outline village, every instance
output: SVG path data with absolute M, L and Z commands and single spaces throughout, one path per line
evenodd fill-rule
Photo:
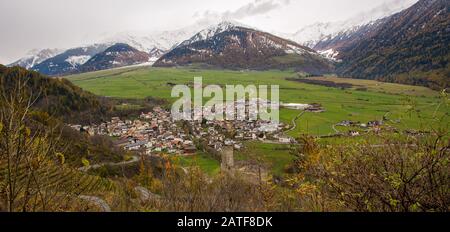
M 139 117 L 133 120 L 114 117 L 109 121 L 96 125 L 67 125 L 78 131 L 84 132 L 92 136 L 97 135 L 113 137 L 115 145 L 129 151 L 135 151 L 147 155 L 171 154 L 176 155 L 189 155 L 197 153 L 198 143 L 206 144 L 208 150 L 221 152 L 224 146 L 233 147 L 236 151 L 244 148 L 244 141 L 259 141 L 269 143 L 288 144 L 295 143 L 294 139 L 284 133 L 290 129 L 289 125 L 258 119 L 251 110 L 251 104 L 257 103 L 246 102 L 244 106 L 246 118 L 239 120 L 214 119 L 210 120 L 202 119 L 203 112 L 211 112 L 216 110 L 205 107 L 198 109 L 194 109 L 188 117 L 200 120 L 174 120 L 170 111 L 156 106 L 151 112 L 141 113 Z M 336 133 L 320 137 L 335 137 L 346 136 L 353 137 L 362 135 L 361 132 L 370 132 L 379 133 L 383 127 L 384 120 L 363 123 L 344 120 L 332 126 Z M 304 112 L 322 113 L 326 110 L 318 104 L 308 105 L 309 104 L 284 103 L 280 106 L 290 109 L 295 109 Z M 240 107 L 229 107 L 225 103 L 222 110 L 226 115 L 231 113 L 230 109 L 236 110 Z M 335 127 L 342 127 L 353 128 L 344 134 Z M 244 102 L 236 101 L 234 106 L 238 106 Z M 384 129 L 394 129 L 388 127 Z
M 171 112 L 156 106 L 152 112 L 142 113 L 137 120 L 123 120 L 118 117 L 113 117 L 111 121 L 102 123 L 98 125 L 90 125 L 86 126 L 76 125 L 68 125 L 75 130 L 85 132 L 92 136 L 95 135 L 103 135 L 113 137 L 116 145 L 126 150 L 139 152 L 148 155 L 158 155 L 162 153 L 177 155 L 184 155 L 195 154 L 197 150 L 195 141 L 202 141 L 206 142 L 209 148 L 220 152 L 224 146 L 231 146 L 238 150 L 243 148 L 243 142 L 250 140 L 258 140 L 262 141 L 267 140 L 288 144 L 293 140 L 285 136 L 282 132 L 286 125 L 280 123 L 274 123 L 270 121 L 256 120 L 204 120 L 174 121 L 171 116 Z
M 344 120 L 334 125 L 333 124 L 333 128 L 336 132 L 335 136 L 346 136 L 353 137 L 360 136 L 363 134 L 370 133 L 379 134 L 386 131 L 398 133 L 401 132 L 396 128 L 392 125 L 401 123 L 401 119 L 392 120 L 387 117 L 388 113 L 380 120 L 376 120 L 370 121 L 366 123 L 362 123 L 358 121 Z M 347 132 L 344 133 L 336 129 L 336 127 L 349 128 Z M 414 131 L 405 130 L 404 133 L 407 134 L 414 134 Z M 387 122 L 390 122 L 388 126 Z

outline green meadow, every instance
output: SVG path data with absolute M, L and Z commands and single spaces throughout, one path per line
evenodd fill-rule
M 175 157 L 175 160 L 177 164 L 181 166 L 187 168 L 196 166 L 198 167 L 207 174 L 211 176 L 218 174 L 220 171 L 220 162 L 207 154 L 202 153 L 198 153 L 198 154 L 191 156 L 179 156 Z
M 355 85 L 355 88 L 345 89 L 309 84 L 288 80 L 288 78 L 298 78 L 298 74 L 292 71 L 245 71 L 207 70 L 184 68 L 168 68 L 134 67 L 81 74 L 65 77 L 75 84 L 86 90 L 99 95 L 117 98 L 143 98 L 147 97 L 162 98 L 172 102 L 177 98 L 171 98 L 171 91 L 174 84 L 187 84 L 191 86 L 195 77 L 203 77 L 203 85 L 216 84 L 221 86 L 238 84 L 247 85 L 280 85 L 280 100 L 285 103 L 319 103 L 327 110 L 322 113 L 305 113 L 296 120 L 297 127 L 288 133 L 292 136 L 297 136 L 301 134 L 324 135 L 335 133 L 333 125 L 343 120 L 359 121 L 363 123 L 374 120 L 379 120 L 386 116 L 393 121 L 393 126 L 400 129 L 424 129 L 435 123 L 434 116 L 442 117 L 448 114 L 448 108 L 438 107 L 440 102 L 439 93 L 423 87 L 384 83 L 373 81 L 363 80 L 343 79 Z M 292 121 L 301 111 L 286 109 L 280 109 L 280 120 L 287 124 L 292 124 Z M 361 86 L 367 86 L 366 90 L 361 90 Z M 331 81 L 338 79 L 330 76 Z
M 286 169 L 292 163 L 294 156 L 290 153 L 290 149 L 289 145 L 273 144 L 266 144 L 258 142 L 246 142 L 243 150 L 236 151 L 235 156 L 235 162 L 244 161 L 256 161 L 268 168 L 271 172 L 270 174 L 282 176 Z M 186 168 L 197 166 L 207 174 L 213 176 L 220 172 L 220 162 L 209 155 L 204 153 L 200 153 L 192 156 L 178 156 L 174 158 L 175 162 L 179 165 Z
M 269 144 L 257 142 L 246 142 L 244 149 L 236 152 L 235 157 L 236 160 L 248 161 L 252 160 L 262 164 L 266 166 L 271 172 L 270 174 L 282 176 L 285 171 L 293 161 L 295 157 L 291 153 L 289 145 L 275 144 Z
M 291 71 L 246 71 L 206 70 L 190 68 L 163 68 L 138 67 L 94 72 L 65 77 L 75 84 L 86 90 L 98 95 L 116 98 L 139 99 L 149 97 L 165 99 L 170 103 L 178 99 L 171 97 L 172 87 L 177 84 L 185 84 L 192 86 L 195 77 L 203 77 L 203 85 L 214 84 L 222 86 L 240 84 L 245 85 L 279 85 L 280 91 L 280 100 L 285 103 L 319 103 L 326 109 L 324 113 L 305 113 L 297 118 L 301 111 L 288 109 L 280 109 L 280 121 L 292 126 L 292 120 L 296 118 L 296 128 L 286 133 L 297 138 L 303 134 L 316 135 L 327 135 L 335 133 L 335 129 L 344 132 L 350 128 L 332 127 L 337 123 L 344 120 L 358 121 L 362 123 L 375 120 L 380 120 L 385 116 L 389 119 L 392 126 L 399 129 L 413 129 L 417 130 L 428 129 L 432 126 L 449 126 L 448 106 L 443 105 L 439 93 L 423 87 L 395 84 L 366 80 L 344 79 L 332 77 L 315 77 L 314 79 L 350 84 L 355 87 L 345 89 L 313 84 L 308 84 L 292 80 L 302 75 Z M 258 142 L 246 142 L 244 150 L 236 152 L 236 161 L 254 160 L 268 167 L 271 174 L 282 175 L 294 158 L 287 145 L 265 144 Z M 207 155 L 201 153 L 194 156 L 184 157 L 178 157 L 180 166 L 188 168 L 194 165 L 199 167 L 207 174 L 214 175 L 220 172 L 220 162 Z M 344 144 L 362 142 L 365 138 L 378 144 L 378 138 L 372 134 L 371 137 L 326 138 L 318 140 L 320 144 Z M 436 118 L 442 119 L 439 123 Z

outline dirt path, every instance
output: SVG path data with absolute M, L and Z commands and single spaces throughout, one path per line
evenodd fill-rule
M 261 140 L 263 141 L 258 141 L 264 144 L 268 144 L 283 145 L 288 145 L 294 143 L 294 144 L 298 142 L 285 143 L 277 141 L 271 140 Z
M 335 128 L 337 127 L 335 127 L 336 125 L 332 125 L 332 129 L 338 134 L 341 132 Z
M 292 120 L 293 127 L 286 131 L 284 132 L 290 132 L 296 129 L 297 125 L 296 121 L 306 112 L 304 111 L 303 111 L 300 113 L 293 119 Z
M 122 166 L 138 162 L 140 158 L 137 156 L 133 156 L 131 160 L 127 161 L 123 161 L 118 163 L 109 162 L 107 163 L 103 163 L 87 166 L 78 168 L 79 171 L 87 172 L 88 171 L 91 169 L 97 169 L 104 166 Z

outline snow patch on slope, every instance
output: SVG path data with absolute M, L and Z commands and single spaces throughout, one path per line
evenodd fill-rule
M 65 61 L 72 65 L 74 67 L 78 67 L 76 66 L 82 65 L 88 61 L 91 57 L 92 56 L 85 55 L 81 55 L 79 56 L 72 56 L 68 57 Z
M 318 51 L 318 53 L 324 57 L 333 61 L 339 62 L 342 61 L 336 58 L 339 54 L 339 52 L 332 49 L 327 49 L 329 50 Z

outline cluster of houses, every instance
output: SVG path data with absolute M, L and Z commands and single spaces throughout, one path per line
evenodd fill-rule
M 77 130 L 84 131 L 91 135 L 105 135 L 117 138 L 114 143 L 118 146 L 130 151 L 139 151 L 150 155 L 155 153 L 162 152 L 174 154 L 188 154 L 195 153 L 196 149 L 190 135 L 188 135 L 172 121 L 170 113 L 157 106 L 152 112 L 146 113 L 142 113 L 138 119 L 132 120 L 122 120 L 118 117 L 114 117 L 108 122 L 102 123 L 98 125 L 83 126 L 77 125 L 68 125 Z
M 223 120 L 214 120 L 205 122 L 193 121 L 188 122 L 192 129 L 192 135 L 196 138 L 201 138 L 201 140 L 206 141 L 209 147 L 217 151 L 221 151 L 224 145 L 227 146 L 234 146 L 234 148 L 238 150 L 242 148 L 243 146 L 242 142 L 251 140 L 255 141 L 274 140 L 280 141 L 284 138 L 282 134 L 283 124 L 260 120 L 253 121 L 251 120 L 235 120 L 231 121 Z M 291 141 L 289 139 L 287 143 Z
M 348 120 L 345 120 L 341 122 L 336 124 L 336 126 L 349 127 L 355 127 L 360 128 L 363 130 L 368 131 L 370 130 L 376 133 L 380 132 L 381 130 L 381 125 L 382 127 L 384 123 L 382 120 L 378 121 L 370 121 L 366 123 L 362 123 Z M 348 133 L 349 136 L 359 136 L 360 134 L 360 132 L 355 130 L 350 130 Z
M 219 151 L 225 146 L 234 146 L 235 150 L 243 147 L 242 141 L 248 140 L 280 139 L 284 139 L 281 132 L 283 128 L 282 124 L 259 120 L 254 121 L 250 120 L 235 120 L 231 121 L 221 120 L 202 121 L 196 120 L 176 122 L 172 119 L 170 112 L 159 107 L 155 107 L 152 112 L 145 113 L 141 113 L 139 119 L 131 120 L 122 120 L 117 117 L 112 118 L 111 121 L 102 123 L 98 125 L 80 126 L 82 125 L 68 125 L 76 130 L 85 132 L 91 135 L 104 135 L 116 138 L 114 143 L 118 146 L 131 151 L 138 151 L 148 155 L 155 155 L 160 153 L 175 154 L 192 154 L 196 152 L 196 147 L 193 141 L 205 141 L 209 147 Z

